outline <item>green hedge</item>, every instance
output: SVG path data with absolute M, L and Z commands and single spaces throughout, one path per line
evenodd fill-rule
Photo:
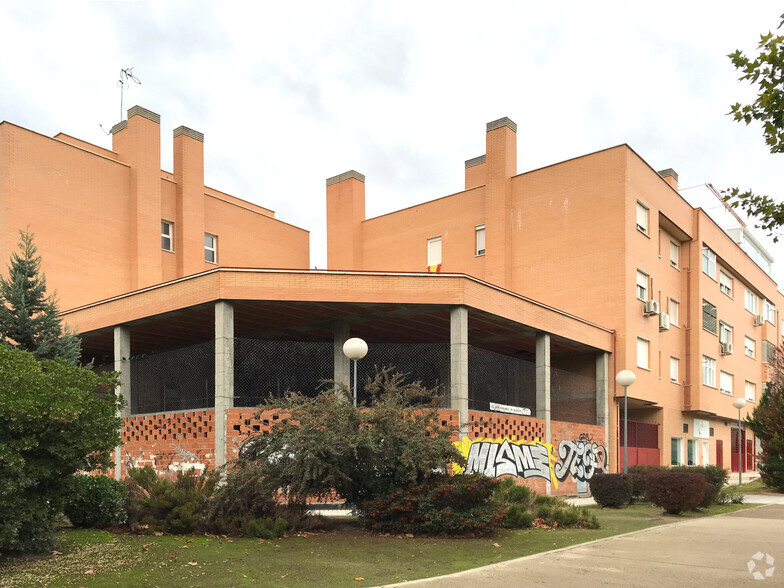
M 124 524 L 127 519 L 125 504 L 128 493 L 127 487 L 118 481 L 103 475 L 94 476 L 90 475 L 75 475 L 72 480 L 71 490 L 65 499 L 63 511 L 74 526 L 80 528 L 105 528 L 110 526 Z
M 589 482 L 591 493 L 596 503 L 603 507 L 618 507 L 629 504 L 632 499 L 634 486 L 631 478 L 624 474 L 609 474 L 601 473 L 592 477 Z
M 699 506 L 704 499 L 708 483 L 705 477 L 701 474 L 680 472 L 659 472 L 648 474 L 646 484 L 646 492 L 651 503 L 662 508 L 669 514 L 677 514 L 683 511 L 693 510 Z

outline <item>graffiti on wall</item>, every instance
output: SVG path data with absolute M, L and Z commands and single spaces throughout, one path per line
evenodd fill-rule
M 575 441 L 560 441 L 558 452 L 560 460 L 554 467 L 554 474 L 558 480 L 563 481 L 569 476 L 579 482 L 586 482 L 592 478 L 595 473 L 604 471 L 607 464 L 607 453 L 604 447 L 589 440 L 582 439 Z
M 474 474 L 479 473 L 492 477 L 510 475 L 525 479 L 530 478 L 541 478 L 552 483 L 554 488 L 570 476 L 578 483 L 583 484 L 592 478 L 596 473 L 604 471 L 607 465 L 607 453 L 605 447 L 581 435 L 581 439 L 560 441 L 557 455 L 554 446 L 536 439 L 532 441 L 516 440 L 505 438 L 490 439 L 486 438 L 472 439 L 465 438 L 455 444 L 466 459 L 466 467 L 454 466 L 456 473 Z
M 127 468 L 142 467 L 149 465 L 160 474 L 167 472 L 182 472 L 193 469 L 200 473 L 207 467 L 202 458 L 196 453 L 183 448 L 174 443 L 169 443 L 170 450 L 164 449 L 159 453 L 145 453 L 144 449 L 139 449 L 135 454 L 127 450 L 125 452 L 125 464 Z

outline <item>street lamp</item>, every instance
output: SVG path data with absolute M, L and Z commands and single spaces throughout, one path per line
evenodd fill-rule
M 355 408 L 357 405 L 357 361 L 365 357 L 368 352 L 368 345 L 362 338 L 350 338 L 343 344 L 343 352 L 346 357 L 354 362 L 353 396 L 354 404 Z
M 742 462 L 742 442 L 741 429 L 742 425 L 741 414 L 741 409 L 744 408 L 747 402 L 743 397 L 737 397 L 732 403 L 734 407 L 738 409 L 738 463 L 739 487 L 742 483 L 742 471 L 743 467 Z
M 616 376 L 616 383 L 624 388 L 624 474 L 628 474 L 628 426 L 627 422 L 628 408 L 628 399 L 627 390 L 636 380 L 636 374 L 630 370 L 621 370 Z

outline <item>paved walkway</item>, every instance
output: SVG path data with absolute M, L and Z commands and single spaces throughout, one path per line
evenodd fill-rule
M 784 504 L 762 506 L 729 514 L 683 521 L 554 551 L 543 553 L 446 576 L 400 584 L 398 586 L 431 588 L 442 587 L 456 588 L 482 586 L 560 586 L 573 585 L 585 588 L 608 586 L 669 588 L 728 586 L 784 586 Z M 771 570 L 770 557 L 778 561 L 778 570 L 774 569 L 770 578 L 763 575 Z M 756 581 L 752 575 L 754 571 L 761 573 L 764 582 Z

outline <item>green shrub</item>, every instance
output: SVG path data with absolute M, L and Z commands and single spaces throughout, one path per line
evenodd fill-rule
M 632 484 L 632 496 L 629 504 L 636 502 L 647 502 L 647 496 L 645 491 L 646 475 L 639 473 L 630 473 L 627 475 Z
M 499 480 L 479 475 L 461 475 L 433 474 L 422 484 L 414 484 L 406 488 L 391 490 L 388 494 L 362 504 L 360 510 L 363 522 L 370 528 L 378 531 L 396 533 L 447 534 L 486 534 L 492 531 L 500 524 L 504 517 L 501 507 L 492 503 L 490 498 Z
M 217 488 L 207 510 L 205 522 L 208 529 L 214 533 L 238 536 L 252 536 L 259 521 L 274 521 L 279 518 L 288 522 L 292 528 L 301 529 L 307 527 L 309 522 L 306 505 L 298 503 L 283 504 L 277 500 L 278 494 L 274 484 L 268 483 L 262 475 L 262 469 L 255 463 L 238 460 L 228 470 L 221 485 Z M 256 525 L 250 522 L 257 521 Z
M 683 472 L 662 472 L 648 475 L 646 485 L 646 493 L 651 503 L 662 508 L 669 514 L 677 514 L 683 511 L 695 509 L 703 501 L 708 483 L 703 475 Z
M 718 493 L 716 499 L 716 503 L 721 504 L 741 504 L 744 502 L 745 496 L 742 490 L 736 486 L 730 486 L 721 489 Z
M 594 475 L 589 482 L 591 493 L 596 503 L 603 507 L 612 507 L 616 508 L 630 503 L 633 495 L 633 482 L 629 477 L 623 474 L 603 474 Z
M 205 529 L 205 517 L 209 501 L 219 477 L 219 473 L 206 471 L 200 475 L 191 470 L 181 473 L 175 481 L 159 476 L 147 465 L 144 469 L 131 468 L 128 473 L 131 481 L 127 483 L 130 490 L 126 507 L 128 514 L 128 522 L 133 530 L 146 529 L 181 534 L 190 533 Z
M 536 518 L 528 509 L 524 504 L 512 504 L 506 508 L 505 515 L 506 515 L 502 523 L 505 528 L 517 529 L 524 528 L 529 528 L 533 526 Z
M 282 537 L 285 533 L 286 529 L 288 525 L 285 519 L 279 517 L 274 520 L 270 518 L 258 519 L 251 519 L 247 522 L 246 531 L 246 537 L 259 538 L 268 540 Z
M 707 485 L 704 498 L 697 508 L 707 508 L 716 501 L 719 491 L 727 482 L 729 478 L 729 471 L 714 465 L 706 466 L 680 466 L 674 467 L 670 470 L 676 472 L 696 473 L 704 476 L 708 484 Z
M 127 518 L 125 504 L 128 493 L 128 488 L 120 482 L 106 476 L 75 475 L 72 480 L 72 490 L 66 497 L 63 512 L 75 527 L 82 528 L 104 528 L 125 523 Z
M 506 508 L 512 505 L 523 505 L 528 506 L 532 504 L 537 494 L 530 487 L 517 483 L 516 478 L 502 478 L 496 488 L 491 498 L 492 502 Z

